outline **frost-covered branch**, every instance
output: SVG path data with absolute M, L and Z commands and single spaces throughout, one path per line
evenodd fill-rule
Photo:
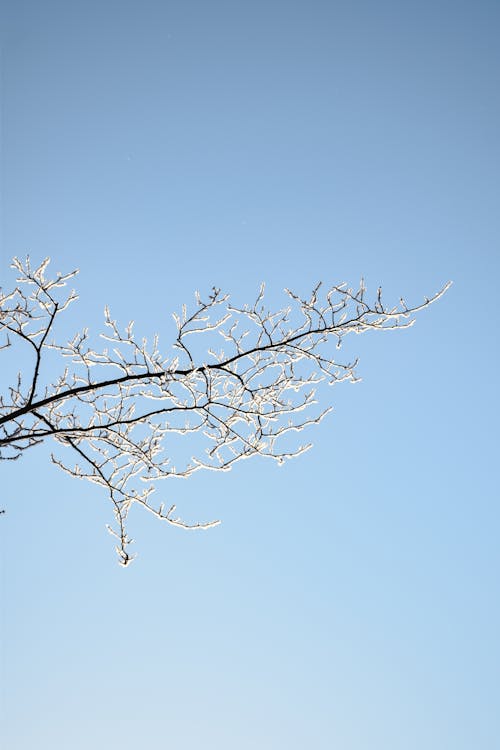
M 331 407 L 318 408 L 315 396 L 319 383 L 356 382 L 356 361 L 341 361 L 339 351 L 347 334 L 411 327 L 414 314 L 443 296 L 449 284 L 417 306 L 408 306 L 402 298 L 397 306 L 386 306 L 379 288 L 373 301 L 368 301 L 363 280 L 356 291 L 343 284 L 331 287 L 322 296 L 320 283 L 306 299 L 287 289 L 288 305 L 275 312 L 265 306 L 263 284 L 253 305 L 234 306 L 228 296 L 215 287 L 204 299 L 197 291 L 193 306 L 173 315 L 178 331 L 171 351 L 161 349 L 157 334 L 151 341 L 135 338 L 133 321 L 121 328 L 105 307 L 103 346 L 97 348 L 86 327 L 65 344 L 52 338 L 58 317 L 78 298 L 74 291 L 66 294 L 64 288 L 77 271 L 46 278 L 49 258 L 33 270 L 29 261 L 14 259 L 12 267 L 18 272 L 16 288 L 8 294 L 0 290 L 0 348 L 4 351 L 15 344 L 28 347 L 34 360 L 29 373 L 19 373 L 13 384 L 0 394 L 0 459 L 15 460 L 27 449 L 52 437 L 59 449 L 51 461 L 73 477 L 88 480 L 104 488 L 112 504 L 116 524 L 108 529 L 116 538 L 121 565 L 131 561 L 126 523 L 131 506 L 141 506 L 170 525 L 199 529 L 211 527 L 219 521 L 190 524 L 174 515 L 175 505 L 154 502 L 154 490 L 161 479 L 188 478 L 199 469 L 228 471 L 237 461 L 257 455 L 282 463 L 310 449 L 311 443 L 296 443 L 295 435 L 324 418 Z M 176 446 L 169 439 L 176 435 Z

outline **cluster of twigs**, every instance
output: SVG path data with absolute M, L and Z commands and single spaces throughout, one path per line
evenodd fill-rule
M 275 313 L 264 305 L 264 285 L 252 305 L 234 306 L 228 296 L 215 287 L 205 299 L 196 292 L 194 308 L 173 315 L 178 329 L 173 352 L 161 352 L 158 338 L 136 340 L 133 321 L 122 329 L 105 308 L 104 348 L 98 351 L 92 347 L 88 329 L 83 329 L 64 345 L 52 339 L 57 318 L 78 298 L 75 292 L 65 293 L 66 284 L 78 271 L 46 278 L 49 258 L 33 269 L 29 260 L 14 259 L 13 266 L 18 274 L 16 287 L 10 293 L 0 292 L 0 348 L 5 349 L 15 343 L 27 345 L 33 354 L 33 365 L 28 375 L 19 373 L 16 382 L 0 395 L 0 459 L 15 460 L 26 450 L 50 437 L 73 454 L 73 462 L 62 453 L 51 457 L 54 463 L 72 476 L 94 482 L 106 490 L 114 509 L 115 525 L 108 527 L 117 540 L 116 547 L 122 566 L 131 562 L 126 521 L 131 506 L 140 505 L 166 523 L 185 528 L 208 528 L 220 522 L 188 524 L 175 515 L 175 505 L 154 504 L 152 496 L 158 481 L 173 477 L 188 477 L 200 469 L 227 471 L 239 460 L 259 455 L 281 463 L 306 451 L 311 444 L 293 445 L 288 436 L 322 420 L 330 409 L 314 411 L 315 391 L 320 382 L 356 381 L 355 362 L 341 362 L 337 355 L 346 334 L 409 327 L 414 321 L 412 315 L 443 296 L 449 284 L 419 305 L 410 308 L 402 299 L 396 307 L 386 307 L 379 288 L 374 301 L 368 302 L 363 281 L 355 292 L 345 284 L 332 287 L 320 298 L 320 283 L 306 300 L 286 289 L 289 304 Z M 166 437 L 175 434 L 196 448 L 194 455 L 177 467 L 166 452 Z M 48 377 L 43 368 L 49 349 L 61 356 L 64 365 L 56 377 Z M 204 347 L 193 346 L 201 337 Z

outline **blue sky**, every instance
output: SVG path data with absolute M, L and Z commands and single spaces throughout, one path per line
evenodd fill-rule
M 17 2 L 2 10 L 2 205 L 1 284 L 10 285 L 12 255 L 50 256 L 61 271 L 79 267 L 80 301 L 68 318 L 68 330 L 85 325 L 99 331 L 106 302 L 120 321 L 135 319 L 138 333 L 159 332 L 167 347 L 174 332 L 170 314 L 196 290 L 219 285 L 241 303 L 252 300 L 264 279 L 272 305 L 282 305 L 285 286 L 306 294 L 318 280 L 356 284 L 363 273 L 370 290 L 382 283 L 386 297 L 417 302 L 453 278 L 453 288 L 407 332 L 359 337 L 350 346 L 360 356 L 361 383 L 327 391 L 335 411 L 310 436 L 315 448 L 283 469 L 256 460 L 239 464 L 231 474 L 197 475 L 164 490 L 187 518 L 222 517 L 223 525 L 207 533 L 189 534 L 163 526 L 137 512 L 131 519 L 138 558 L 128 570 L 119 569 L 105 525 L 111 512 L 97 488 L 73 481 L 48 464 L 49 446 L 2 467 L 2 663 L 4 744 L 12 750 L 120 747 L 321 750 L 464 750 L 495 747 L 499 740 L 499 513 L 496 475 L 498 414 L 496 305 L 499 249 L 499 9 L 494 2 L 173 2 Z

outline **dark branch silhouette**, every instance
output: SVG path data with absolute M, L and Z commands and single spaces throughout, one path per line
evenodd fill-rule
M 131 505 L 140 505 L 168 524 L 190 529 L 209 528 L 219 521 L 189 524 L 175 516 L 175 505 L 153 504 L 152 495 L 159 480 L 175 477 L 188 477 L 200 469 L 229 470 L 235 462 L 258 454 L 281 463 L 306 451 L 311 444 L 295 445 L 292 434 L 321 421 L 331 408 L 314 410 L 318 383 L 356 382 L 355 362 L 340 362 L 336 355 L 346 334 L 406 328 L 414 323 L 412 315 L 439 299 L 449 287 L 449 283 L 433 296 L 410 308 L 402 298 L 397 306 L 386 307 L 379 287 L 373 302 L 367 302 L 363 279 L 355 292 L 344 283 L 330 288 L 320 299 L 320 283 L 306 300 L 287 289 L 288 306 L 274 313 L 265 308 L 263 284 L 254 304 L 237 307 L 216 287 L 204 300 L 197 292 L 192 312 L 184 304 L 181 313 L 173 316 L 178 329 L 172 353 L 160 352 L 158 338 L 135 340 L 132 321 L 122 330 L 105 307 L 105 332 L 100 337 L 108 344 L 99 351 L 92 346 L 88 329 L 83 329 L 64 345 L 50 339 L 59 316 L 78 298 L 75 292 L 65 293 L 64 288 L 77 271 L 45 278 L 49 258 L 33 269 L 28 258 L 23 262 L 15 257 L 12 266 L 18 273 L 17 286 L 9 293 L 0 290 L 0 349 L 5 350 L 15 344 L 26 345 L 33 352 L 34 362 L 30 374 L 18 373 L 15 384 L 0 394 L 0 460 L 16 460 L 28 449 L 50 437 L 64 450 L 51 461 L 75 478 L 91 480 L 105 489 L 114 509 L 115 527 L 107 527 L 117 540 L 116 547 L 122 566 L 131 562 L 126 522 Z M 180 457 L 180 468 L 174 467 L 170 443 L 166 454 L 166 439 L 176 433 L 181 449 L 186 435 L 193 455 Z M 205 343 L 201 349 L 191 342 L 201 339 Z M 69 465 L 68 451 L 77 463 Z M 59 367 L 55 377 L 48 372 Z

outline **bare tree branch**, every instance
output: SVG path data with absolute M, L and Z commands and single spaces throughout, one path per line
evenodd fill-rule
M 16 383 L 0 394 L 0 460 L 16 460 L 25 451 L 51 437 L 62 450 L 51 457 L 55 464 L 75 478 L 90 480 L 104 488 L 112 504 L 116 525 L 108 528 L 117 540 L 116 548 L 122 566 L 131 561 L 126 523 L 131 506 L 141 506 L 170 525 L 197 529 L 215 526 L 219 521 L 190 524 L 174 516 L 175 505 L 154 504 L 152 496 L 158 481 L 175 477 L 187 478 L 200 469 L 228 471 L 237 461 L 257 455 L 282 463 L 310 449 L 310 444 L 297 445 L 292 436 L 321 421 L 331 408 L 318 408 L 315 396 L 319 383 L 357 382 L 356 361 L 340 361 L 336 355 L 348 333 L 407 328 L 414 323 L 413 315 L 439 299 L 450 286 L 450 282 L 432 297 L 411 308 L 402 298 L 397 306 L 385 306 L 380 287 L 372 303 L 367 302 L 364 281 L 356 291 L 344 284 L 333 286 L 320 298 L 320 283 L 306 299 L 286 289 L 289 305 L 273 313 L 265 307 L 263 284 L 253 305 L 236 306 L 215 286 L 204 300 L 196 291 L 194 308 L 173 315 L 178 330 L 171 352 L 161 352 L 157 334 L 151 342 L 135 339 L 133 320 L 122 330 L 105 307 L 104 348 L 96 349 L 86 328 L 64 344 L 49 340 L 60 316 L 77 298 L 76 293 L 62 291 L 78 271 L 46 278 L 48 258 L 33 270 L 28 257 L 24 263 L 15 257 L 12 266 L 18 273 L 17 286 L 8 294 L 0 290 L 0 350 L 26 345 L 34 356 L 31 375 L 19 374 Z M 52 362 L 55 354 L 60 371 L 54 378 Z M 178 445 L 172 445 L 166 442 L 176 434 Z M 179 469 L 171 463 L 180 460 Z M 186 437 L 190 453 L 185 452 Z

